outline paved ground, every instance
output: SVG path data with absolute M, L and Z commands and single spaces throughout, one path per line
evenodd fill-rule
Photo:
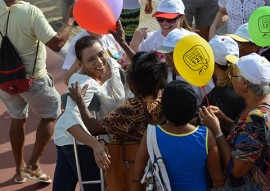
M 35 190 L 43 191 L 48 191 L 52 190 L 52 185 L 43 184 L 32 180 L 28 179 L 26 183 L 18 185 L 13 184 L 15 171 L 13 158 L 8 134 L 10 123 L 10 119 L 2 102 L 0 100 L 0 191 L 37 191 Z M 43 12 L 50 23 L 55 30 L 62 26 L 61 7 L 61 0 L 30 0 L 28 1 L 40 8 Z M 47 61 L 48 71 L 54 76 L 55 80 L 55 88 L 59 91 L 60 95 L 66 91 L 66 87 L 63 83 L 63 73 L 61 69 L 63 62 L 63 54 L 57 54 L 49 50 L 48 49 Z M 52 139 L 49 144 L 46 148 L 41 160 L 41 164 L 44 171 L 46 173 L 50 176 L 53 177 L 56 159 L 56 151 L 55 146 Z M 34 144 L 35 136 L 35 131 L 39 119 L 31 112 L 30 112 L 27 126 L 26 130 L 25 153 L 25 158 L 27 162 Z M 140 26 L 143 27 L 147 27 L 150 31 L 158 28 L 157 22 L 153 19 L 151 15 L 145 15 L 143 10 L 142 10 Z M 81 31 L 80 27 L 74 27 L 72 33 L 71 38 Z M 155 10 L 157 3 L 160 0 L 152 0 Z M 145 0 L 142 0 L 142 7 L 144 7 Z
M 52 185 L 43 184 L 29 179 L 23 184 L 14 184 L 15 165 L 12 154 L 8 133 L 9 133 L 10 119 L 2 102 L 0 100 L 0 191 L 7 191 L 52 191 Z M 62 26 L 61 7 L 61 0 L 30 0 L 28 1 L 40 8 L 43 12 L 50 23 L 56 30 Z M 61 69 L 63 61 L 62 54 L 57 54 L 49 50 L 48 49 L 47 61 L 48 71 L 54 76 L 55 80 L 55 86 L 58 91 L 61 94 L 65 92 L 66 88 L 63 83 L 63 73 Z M 53 177 L 56 159 L 56 151 L 55 146 L 52 139 L 49 144 L 46 148 L 44 152 L 43 156 L 40 162 L 45 173 L 52 177 Z M 35 138 L 35 132 L 37 125 L 39 119 L 31 112 L 30 112 L 26 130 L 25 153 L 25 160 L 28 161 L 30 154 L 32 150 Z M 156 22 L 152 22 L 152 18 L 151 15 L 144 15 L 142 10 L 141 21 L 141 26 L 150 28 L 148 30 L 155 30 L 158 26 Z M 71 38 L 77 34 L 77 33 L 82 30 L 78 27 L 74 27 L 72 33 Z M 154 0 L 153 3 L 154 7 L 156 7 L 156 0 Z M 143 5 L 146 0 L 142 0 Z

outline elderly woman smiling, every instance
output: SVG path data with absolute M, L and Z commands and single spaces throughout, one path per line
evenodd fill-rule
M 270 89 L 269 85 L 270 81 L 270 63 L 264 58 L 255 53 L 236 59 L 231 56 L 226 57 L 229 62 L 233 63 L 233 70 L 231 75 L 232 83 L 236 93 L 244 99 L 246 103 L 246 107 L 240 116 L 236 120 L 235 122 L 230 121 L 220 110 L 213 110 L 210 108 L 203 107 L 199 113 L 201 119 L 203 119 L 205 125 L 211 129 L 215 138 L 223 160 L 228 171 L 229 175 L 231 175 L 231 180 L 237 178 L 237 180 L 241 179 L 241 184 L 246 186 L 251 187 L 257 190 L 270 190 L 270 177 L 269 173 L 270 169 L 270 139 L 269 135 L 270 127 L 269 119 L 270 115 Z M 227 121 L 227 124 L 231 124 L 230 134 L 227 141 L 221 132 L 219 121 Z

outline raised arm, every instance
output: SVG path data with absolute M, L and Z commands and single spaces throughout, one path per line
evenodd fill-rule
M 142 41 L 147 37 L 147 28 L 139 28 L 141 29 L 136 29 L 134 33 L 133 37 L 130 43 L 130 47 L 136 52 L 140 51 L 139 50 L 139 46 Z
M 80 111 L 81 116 L 84 123 L 87 128 L 91 134 L 95 136 L 97 135 L 104 134 L 108 134 L 104 128 L 102 126 L 98 120 L 94 118 L 94 117 L 90 112 L 88 108 L 89 107 L 86 107 L 84 102 L 83 97 L 88 86 L 84 86 L 83 89 L 80 89 L 79 84 L 76 82 L 75 84 L 71 84 L 71 87 L 69 88 L 69 92 L 68 94 L 76 103 Z
M 152 0 L 147 0 L 145 6 L 144 10 L 145 14 L 151 14 L 153 9 L 152 4 Z
M 117 22 L 117 30 L 115 31 L 109 30 L 109 31 L 125 52 L 127 57 L 131 60 L 131 59 L 135 54 L 135 53 L 127 43 L 126 44 L 125 38 L 125 34 L 120 21 L 119 19 Z
M 220 123 L 220 125 L 224 131 L 225 130 L 228 133 L 230 133 L 230 129 L 232 126 L 234 122 L 234 121 L 228 117 L 216 106 L 210 106 L 207 108 L 211 109 L 218 119 Z
M 215 115 L 211 109 L 207 109 L 206 107 L 201 108 L 203 109 L 199 109 L 199 115 L 204 121 L 204 125 L 206 125 L 212 132 L 216 140 L 217 145 L 221 155 L 222 160 L 225 164 L 226 169 L 228 169 L 229 165 L 232 160 L 233 164 L 231 175 L 236 178 L 245 176 L 250 170 L 254 165 L 254 163 L 249 161 L 242 160 L 235 158 L 232 157 L 232 149 L 228 143 L 223 135 L 220 127 L 218 118 Z
M 74 2 L 70 7 L 68 11 L 67 17 L 63 25 L 58 31 L 56 35 L 50 40 L 46 43 L 46 47 L 47 46 L 51 49 L 56 52 L 59 52 L 64 45 L 65 45 L 66 41 L 68 41 L 73 25 L 74 22 L 73 13 Z
M 76 59 L 75 61 L 69 69 L 65 71 L 64 76 L 64 82 L 67 86 L 68 84 L 68 82 L 71 76 L 75 73 L 80 69 L 81 69 L 80 61 Z
M 217 33 L 217 30 L 228 21 L 228 16 L 225 8 L 219 8 L 219 10 L 212 25 L 211 25 L 209 33 L 209 40 L 214 37 Z

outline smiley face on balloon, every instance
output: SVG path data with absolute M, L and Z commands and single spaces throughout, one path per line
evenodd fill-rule
M 123 0 L 77 0 L 74 6 L 73 13 L 73 14 L 76 21 L 81 27 L 91 32 L 99 34 L 109 34 L 108 30 L 116 30 L 116 22 L 120 16 L 122 10 L 123 4 Z

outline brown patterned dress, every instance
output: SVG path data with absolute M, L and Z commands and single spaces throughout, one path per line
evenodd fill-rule
M 113 134 L 113 142 L 118 142 L 123 135 L 122 131 L 124 132 L 141 139 L 146 129 L 148 124 L 161 124 L 165 122 L 165 117 L 162 112 L 161 101 L 162 93 L 161 89 L 158 94 L 157 98 L 154 99 L 153 96 L 141 97 L 142 98 L 137 97 L 131 98 L 127 100 L 123 105 L 108 114 L 100 121 L 103 127 L 108 133 Z M 125 136 L 125 139 L 131 141 L 130 137 Z

